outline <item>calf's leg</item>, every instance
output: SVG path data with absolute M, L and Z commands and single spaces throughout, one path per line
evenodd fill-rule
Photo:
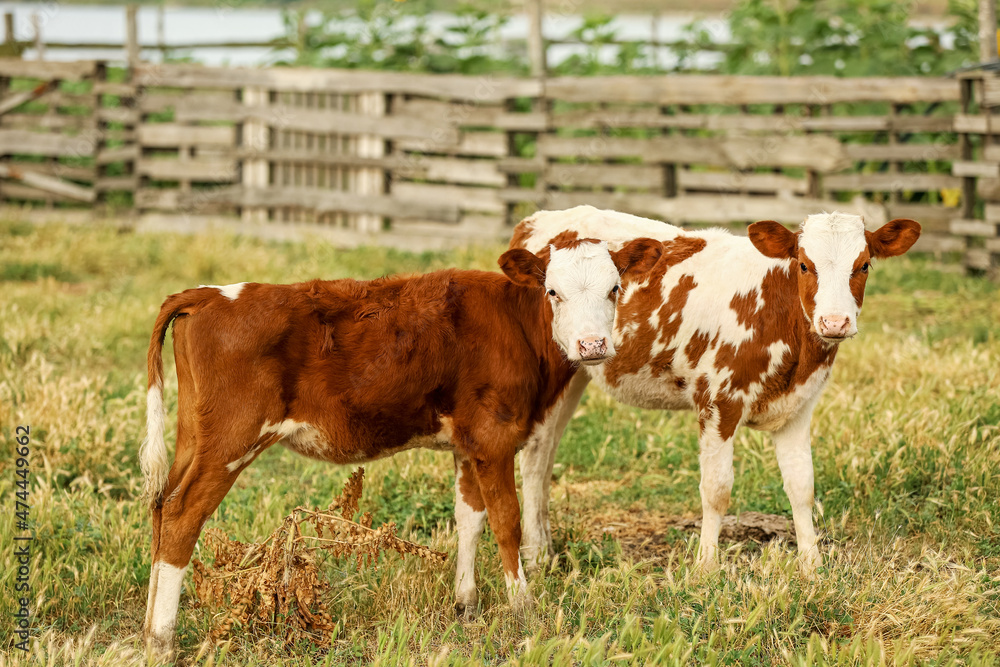
M 455 610 L 460 621 L 472 621 L 476 616 L 478 604 L 478 594 L 475 576 L 475 566 L 477 546 L 487 518 L 486 508 L 471 461 L 456 452 L 455 457 L 456 478 L 455 483 L 455 508 L 456 530 L 458 534 L 458 549 L 456 567 L 455 594 L 456 598 Z
M 733 433 L 720 434 L 719 424 L 725 417 L 701 420 L 700 426 L 700 466 L 701 474 L 700 491 L 703 511 L 700 548 L 697 566 L 704 571 L 710 571 L 718 567 L 717 556 L 719 535 L 721 530 L 722 520 L 728 509 L 734 479 L 733 468 Z M 714 409 L 713 413 L 718 417 L 719 411 Z
M 775 448 L 778 462 L 782 475 L 785 490 L 791 505 L 798 547 L 800 568 L 807 575 L 811 575 L 823 563 L 817 545 L 817 539 L 812 520 L 812 509 L 814 501 L 814 472 L 811 452 L 810 429 L 812 405 L 791 419 L 782 429 L 773 433 Z
M 520 511 L 516 490 L 514 472 L 514 453 L 512 447 L 510 453 L 486 458 L 473 458 L 473 465 L 488 515 L 489 524 L 497 540 L 504 570 L 509 601 L 513 609 L 520 610 L 531 604 L 531 598 L 520 559 L 519 549 L 521 540 Z
M 528 572 L 535 570 L 544 564 L 553 550 L 549 512 L 549 507 L 552 473 L 557 447 L 564 431 L 576 408 L 589 380 L 589 376 L 583 371 L 579 371 L 572 379 L 563 394 L 553 406 L 543 422 L 535 427 L 520 455 L 520 467 L 522 478 L 524 532 L 521 550 Z
M 216 455 L 222 448 L 213 446 L 203 447 L 187 462 L 178 457 L 175 461 L 162 497 L 153 508 L 153 560 L 144 629 L 144 639 L 154 654 L 169 655 L 172 650 L 176 620 L 184 576 L 196 543 L 204 525 L 223 499 L 242 470 L 264 449 L 273 442 L 256 442 L 232 461 L 226 461 Z

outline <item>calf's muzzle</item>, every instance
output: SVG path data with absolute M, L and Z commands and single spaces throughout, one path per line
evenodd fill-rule
M 595 361 L 604 359 L 607 355 L 608 347 L 606 338 L 602 337 L 586 337 L 578 340 L 578 350 L 581 358 L 585 361 Z

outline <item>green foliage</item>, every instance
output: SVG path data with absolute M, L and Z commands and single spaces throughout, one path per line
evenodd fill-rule
M 727 17 L 733 39 L 720 70 L 727 74 L 788 75 L 832 74 L 843 76 L 869 76 L 940 75 L 975 61 L 976 32 L 974 0 L 949 0 L 949 12 L 956 21 L 952 29 L 955 35 L 954 49 L 945 48 L 940 34 L 935 28 L 910 26 L 912 3 L 895 0 L 741 0 Z M 702 48 L 710 43 L 710 36 L 703 24 L 694 24 L 688 29 L 692 44 Z
M 435 529 L 448 523 L 454 516 L 454 487 L 440 477 L 433 477 L 425 473 L 403 476 L 396 467 L 388 469 L 382 480 L 382 488 L 376 493 L 370 493 L 365 505 L 371 508 L 375 526 L 393 522 L 409 528 L 408 535 L 419 537 L 430 537 Z
M 900 0 L 741 0 L 725 16 L 731 39 L 722 45 L 704 22 L 696 22 L 687 27 L 683 43 L 674 47 L 680 61 L 669 71 L 691 71 L 695 66 L 694 55 L 701 51 L 720 51 L 725 55 L 718 69 L 727 74 L 809 75 L 824 74 L 847 76 L 940 75 L 977 61 L 977 20 L 975 0 L 949 0 L 947 29 L 910 25 L 912 2 Z M 293 47 L 295 56 L 279 64 L 467 74 L 493 73 L 524 74 L 529 70 L 524 47 L 500 43 L 499 30 L 508 22 L 507 6 L 492 8 L 462 4 L 451 11 L 458 21 L 438 35 L 429 28 L 426 12 L 433 8 L 425 2 L 393 2 L 389 0 L 364 0 L 350 9 L 324 10 L 318 23 L 307 21 L 306 10 L 291 10 L 284 14 L 286 36 L 281 47 Z M 612 24 L 613 15 L 589 13 L 569 37 L 583 49 L 551 67 L 554 75 L 586 76 L 623 73 L 665 73 L 665 67 L 652 60 L 644 42 L 620 40 Z M 609 63 L 601 56 L 613 47 L 615 56 Z
M 391 2 L 384 0 L 362 0 L 354 8 L 322 13 L 318 24 L 308 23 L 305 10 L 290 11 L 283 14 L 287 42 L 294 48 L 296 55 L 291 61 L 280 61 L 278 64 L 441 73 L 479 74 L 500 71 L 522 73 L 527 69 L 523 59 L 511 54 L 505 54 L 494 44 L 495 36 L 507 20 L 504 16 L 463 5 L 456 10 L 457 23 L 449 26 L 442 34 L 435 34 L 429 29 L 426 16 L 410 3 Z

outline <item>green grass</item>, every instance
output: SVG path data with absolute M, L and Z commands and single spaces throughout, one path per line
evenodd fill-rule
M 966 277 L 920 258 L 881 262 L 871 278 L 858 338 L 845 344 L 813 424 L 818 512 L 825 566 L 814 581 L 800 578 L 789 545 L 727 544 L 721 572 L 701 577 L 691 569 L 698 538 L 666 528 L 657 539 L 662 559 L 651 560 L 601 532 L 610 516 L 626 528 L 638 510 L 652 517 L 700 512 L 694 415 L 633 409 L 590 388 L 560 447 L 551 496 L 559 560 L 530 581 L 538 605 L 523 618 L 508 612 L 495 542 L 484 536 L 479 561 L 482 616 L 477 624 L 454 624 L 451 568 L 387 555 L 374 570 L 328 560 L 322 571 L 332 584 L 328 605 L 339 625 L 328 649 L 302 640 L 285 646 L 282 633 L 235 632 L 222 647 L 206 644 L 212 611 L 193 608 L 190 583 L 181 603 L 178 634 L 182 662 L 196 665 L 488 664 L 996 664 L 1000 659 L 1000 306 L 997 285 Z M 254 280 L 276 282 L 423 271 L 452 266 L 493 268 L 500 247 L 416 255 L 375 248 L 341 251 L 321 243 L 277 244 L 226 236 L 129 235 L 109 228 L 32 227 L 0 222 L 0 499 L 9 510 L 0 515 L 0 535 L 15 533 L 13 430 L 18 423 L 32 425 L 32 514 L 37 538 L 31 578 L 38 636 L 28 657 L 13 650 L 9 632 L 0 637 L 0 664 L 133 664 L 141 662 L 139 638 L 148 580 L 149 514 L 137 499 L 141 483 L 135 454 L 144 428 L 145 356 L 150 328 L 165 295 L 195 285 Z M 454 554 L 452 460 L 448 454 L 415 450 L 368 465 L 362 509 L 400 526 L 402 536 Z M 328 504 L 350 472 L 273 448 L 243 474 L 209 524 L 239 540 L 260 540 L 295 506 Z M 738 434 L 732 510 L 791 514 L 768 437 L 747 430 Z M 0 557 L 0 618 L 11 618 L 15 569 L 11 542 L 5 539 Z M 171 369 L 166 393 L 168 412 L 176 414 L 176 382 Z

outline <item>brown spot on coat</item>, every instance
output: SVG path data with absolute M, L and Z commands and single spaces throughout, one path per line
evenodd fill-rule
M 534 218 L 530 217 L 523 220 L 515 227 L 509 247 L 511 249 L 526 249 L 528 241 L 534 231 Z
M 685 347 L 685 353 L 690 368 L 695 368 L 702 357 L 709 347 L 710 341 L 707 333 L 698 330 L 690 339 Z
M 460 469 L 459 490 L 463 500 L 474 512 L 481 512 L 485 510 L 485 505 L 476 475 L 471 461 L 466 459 L 461 462 Z

